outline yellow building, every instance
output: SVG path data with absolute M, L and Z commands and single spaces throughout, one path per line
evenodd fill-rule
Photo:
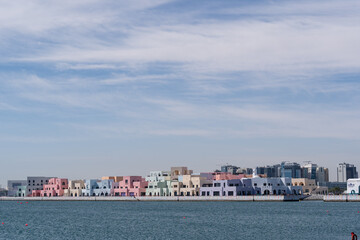
M 114 182 L 119 182 L 123 180 L 123 177 L 121 176 L 105 176 L 100 179 L 105 180 L 114 180 Z

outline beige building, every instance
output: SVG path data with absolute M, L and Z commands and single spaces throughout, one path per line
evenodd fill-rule
M 171 180 L 178 180 L 178 176 L 183 175 L 190 175 L 194 172 L 191 170 L 190 170 L 186 167 L 171 167 Z
M 73 197 L 77 197 L 82 196 L 82 189 L 85 189 L 85 184 L 83 180 L 72 180 L 70 181 L 69 182 L 68 189 L 65 189 L 64 192 L 64 196 Z
M 201 177 L 200 175 L 181 175 L 176 179 L 178 180 L 174 180 L 171 182 L 171 186 L 172 196 L 200 196 L 200 187 L 204 184 L 211 184 L 213 180 L 209 180 L 205 177 Z
M 315 179 L 299 178 L 292 178 L 292 185 L 295 186 L 301 186 L 304 195 L 317 194 L 322 194 L 324 195 L 328 193 L 328 187 L 318 186 L 317 187 Z

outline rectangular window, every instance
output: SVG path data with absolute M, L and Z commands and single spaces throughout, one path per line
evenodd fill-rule
M 213 194 L 213 196 L 220 196 L 220 192 L 218 191 L 214 191 Z

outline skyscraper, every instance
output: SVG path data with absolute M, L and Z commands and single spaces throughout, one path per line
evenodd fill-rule
M 337 168 L 337 181 L 340 182 L 346 182 L 348 179 L 353 178 L 357 178 L 358 176 L 358 171 L 357 173 L 356 168 L 353 164 L 343 163 L 339 163 L 339 165 Z

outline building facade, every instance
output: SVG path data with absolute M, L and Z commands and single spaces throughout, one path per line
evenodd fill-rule
M 315 180 L 314 179 L 300 178 L 293 178 L 291 179 L 293 187 L 294 186 L 299 186 L 302 188 L 302 192 L 304 195 L 319 194 L 324 195 L 328 194 L 328 187 L 324 186 L 319 186 L 317 185 Z
M 257 167 L 254 169 L 256 170 L 252 172 L 254 173 L 255 171 L 257 175 L 265 175 L 265 176 L 270 178 L 271 177 L 280 177 L 281 175 L 281 165 L 279 164 L 271 166 Z
M 124 176 L 122 181 L 115 183 L 114 184 L 112 190 L 112 195 L 115 196 L 131 196 L 135 197 L 140 196 L 145 196 L 146 194 L 146 190 L 148 186 L 148 183 L 143 177 L 139 176 Z
M 348 179 L 354 178 L 358 178 L 358 173 L 355 166 L 353 164 L 343 163 L 339 163 L 338 167 L 337 168 L 337 181 L 340 182 L 347 182 Z
M 236 196 L 253 195 L 254 193 L 254 188 L 253 188 L 251 183 L 251 179 L 233 179 L 229 180 L 215 180 L 211 183 L 203 183 L 200 189 L 201 195 L 202 196 Z
M 110 196 L 112 191 L 113 183 L 114 183 L 113 179 L 97 180 L 99 179 L 88 179 L 90 180 L 85 180 L 85 187 L 86 188 L 82 189 L 82 195 L 85 196 Z
M 220 171 L 224 173 L 236 174 L 238 169 L 239 169 L 239 167 L 231 165 L 224 165 L 220 167 L 222 168 L 221 169 Z
M 27 186 L 27 181 L 25 180 L 8 180 L 7 184 L 8 196 L 13 197 L 19 196 L 18 195 L 18 191 L 19 187 Z
M 100 179 L 105 180 L 111 180 L 111 179 L 115 182 L 121 182 L 119 181 L 123 180 L 123 176 L 105 176 Z
M 36 196 L 40 196 L 42 190 L 44 185 L 48 183 L 49 179 L 54 178 L 52 177 L 34 177 L 30 176 L 32 177 L 27 177 L 27 186 L 26 190 L 27 192 L 26 196 L 31 196 L 33 195 L 33 191 L 36 190 Z
M 153 171 L 144 179 L 148 182 L 148 186 L 146 189 L 146 196 L 171 196 L 171 191 L 172 193 L 171 186 L 171 172 L 165 171 Z
M 347 182 L 347 194 L 360 194 L 360 180 L 359 178 L 357 179 L 348 179 Z
M 26 185 L 24 186 L 19 186 L 16 194 L 17 197 L 26 197 L 27 191 L 26 192 L 27 187 Z
M 251 179 L 252 181 L 252 187 L 254 188 L 256 196 L 257 195 L 287 195 L 291 194 L 296 195 L 301 195 L 302 193 L 302 188 L 299 186 L 292 186 L 291 179 L 292 178 L 265 178 L 255 177 Z
M 211 179 L 216 180 L 225 180 L 240 179 L 245 178 L 245 174 L 234 174 L 226 172 L 222 172 L 218 173 L 214 173 L 213 175 L 213 178 Z
M 172 180 L 171 184 L 172 190 L 172 196 L 200 196 L 200 189 L 203 184 L 208 184 L 212 183 L 213 180 L 211 180 L 206 177 L 204 177 L 200 175 L 179 175 L 178 177 L 177 175 L 177 180 Z
M 64 192 L 64 196 L 71 197 L 78 197 L 83 195 L 82 193 L 85 188 L 85 184 L 84 180 L 70 180 L 68 186 L 68 187 Z
M 278 177 L 295 178 L 300 178 L 302 173 L 302 169 L 300 165 L 300 164 L 293 162 L 282 162 L 280 166 L 281 166 L 280 171 L 280 176 Z
M 43 185 L 43 190 L 40 191 L 40 196 L 43 197 L 48 197 L 63 196 L 64 194 L 64 189 L 65 191 L 68 187 L 68 179 L 62 178 L 53 178 L 49 179 L 48 183 Z M 38 195 L 38 190 L 33 190 L 34 194 L 32 195 Z
M 178 180 L 178 176 L 183 175 L 190 175 L 194 172 L 191 170 L 190 170 L 186 167 L 171 167 L 171 180 Z

